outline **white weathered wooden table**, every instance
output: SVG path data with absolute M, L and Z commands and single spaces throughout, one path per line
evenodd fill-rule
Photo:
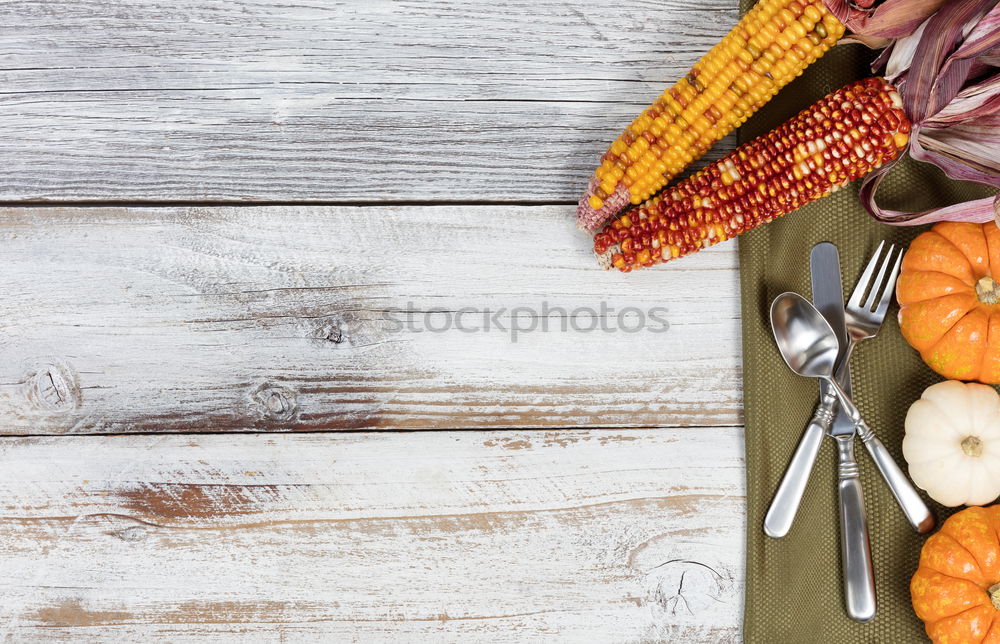
M 672 266 L 629 276 L 600 272 L 573 221 L 573 205 L 598 155 L 626 122 L 715 42 L 736 19 L 735 0 L 638 0 L 624 5 L 550 0 L 311 0 L 20 1 L 0 3 L 0 156 L 0 516 L 0 630 L 9 641 L 253 641 L 728 642 L 740 639 L 744 525 L 737 257 L 735 244 L 724 244 Z M 668 321 L 634 332 L 639 314 L 627 306 Z M 459 311 L 476 332 L 444 327 Z

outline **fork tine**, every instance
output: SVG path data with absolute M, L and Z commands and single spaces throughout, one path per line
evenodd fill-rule
M 864 308 L 869 311 L 873 308 L 882 288 L 884 277 L 891 262 L 894 245 L 890 245 L 887 252 L 882 261 L 880 267 L 877 277 L 869 284 L 870 291 L 868 296 L 865 301 Z
M 894 292 L 896 281 L 900 268 L 902 258 L 904 253 L 902 247 L 897 254 L 895 262 L 875 313 L 879 325 L 884 319 Z
M 882 241 L 860 277 L 848 303 L 849 307 L 861 309 L 863 296 L 870 282 L 885 243 L 886 242 Z

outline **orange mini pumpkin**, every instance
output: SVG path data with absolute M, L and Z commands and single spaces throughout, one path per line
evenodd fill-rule
M 910 589 L 913 607 L 918 617 L 924 621 L 927 634 L 935 644 L 1000 644 L 1000 537 L 1000 504 L 986 508 L 971 507 L 950 517 L 937 533 L 928 538 L 921 551 L 918 569 L 911 580 Z
M 943 222 L 917 237 L 911 244 L 904 257 L 897 286 L 897 298 L 900 304 L 899 325 L 903 336 L 931 368 L 946 378 L 958 380 L 975 380 L 990 384 L 1000 384 L 1000 284 L 994 278 L 1000 279 L 1000 230 L 995 223 L 980 224 Z

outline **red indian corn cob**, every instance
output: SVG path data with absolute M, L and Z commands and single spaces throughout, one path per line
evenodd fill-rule
M 687 75 L 666 91 L 630 125 L 605 153 L 579 204 L 577 215 L 579 227 L 593 233 L 607 220 L 631 204 L 636 205 L 653 195 L 716 142 L 742 123 L 781 89 L 835 44 L 845 31 L 844 25 L 827 10 L 823 0 L 760 0 L 721 41 L 696 63 Z
M 626 272 L 676 259 L 736 236 L 831 193 L 897 157 L 908 143 L 911 125 L 902 108 L 902 101 L 895 87 L 881 78 L 868 78 L 839 89 L 769 133 L 743 145 L 730 154 L 611 222 L 594 238 L 594 249 L 602 266 Z

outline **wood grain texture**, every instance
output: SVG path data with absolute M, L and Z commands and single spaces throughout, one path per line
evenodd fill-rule
M 625 4 L 529 0 L 320 1 L 242 0 L 116 1 L 16 0 L 0 3 L 0 131 L 4 132 L 0 200 L 78 200 L 575 201 L 609 142 L 650 102 L 679 77 L 733 25 L 737 12 L 734 0 L 639 0 Z M 730 138 L 713 155 L 732 148 Z
M 729 428 L 516 432 L 0 438 L 0 632 L 14 640 L 77 641 L 244 641 L 737 642 L 741 608 L 743 475 L 740 430 Z
M 597 269 L 587 240 L 572 225 L 573 207 L 278 207 L 147 209 L 8 209 L 0 211 L 0 243 L 5 261 L 0 283 L 6 306 L 0 325 L 0 432 L 21 434 L 203 431 L 740 425 L 741 421 L 740 338 L 735 244 L 720 245 L 667 267 L 626 276 Z M 464 327 L 439 332 L 459 310 Z

